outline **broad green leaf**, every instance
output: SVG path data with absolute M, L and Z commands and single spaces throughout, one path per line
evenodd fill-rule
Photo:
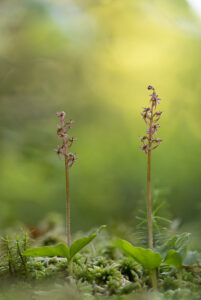
M 164 262 L 165 264 L 170 265 L 176 267 L 177 270 L 180 270 L 182 267 L 182 258 L 180 254 L 174 250 L 172 249 L 171 251 L 170 249 L 166 256 Z
M 93 240 L 96 236 L 96 234 L 93 234 L 87 237 L 81 238 L 77 240 L 73 243 L 72 244 L 70 250 L 70 258 L 71 258 L 83 248 Z
M 160 266 L 162 259 L 161 255 L 158 253 L 156 253 L 149 249 L 139 248 L 141 247 L 135 247 L 133 246 L 128 242 L 124 240 L 119 239 L 115 241 L 117 242 L 116 243 L 121 250 L 126 254 L 132 257 L 146 269 L 150 269 L 148 270 L 154 269 Z
M 106 227 L 104 224 L 103 226 L 102 226 L 94 233 L 86 237 L 82 238 L 79 239 L 72 243 L 70 250 L 70 259 L 83 248 L 93 240 L 102 229 Z
M 46 257 L 52 257 L 56 256 L 60 257 L 64 257 L 68 259 L 70 259 L 70 252 L 68 247 L 64 244 L 59 244 L 55 246 L 47 246 L 35 248 L 31 248 L 24 251 L 23 255 L 28 256 Z
M 106 227 L 107 226 L 103 225 L 94 233 L 86 237 L 79 239 L 73 243 L 72 244 L 70 248 L 71 249 L 64 244 L 59 244 L 55 246 L 47 246 L 35 248 L 31 248 L 24 251 L 23 255 L 28 256 L 47 257 L 54 257 L 52 256 L 64 257 L 68 259 L 69 260 L 78 252 L 84 247 L 92 241 L 102 229 Z

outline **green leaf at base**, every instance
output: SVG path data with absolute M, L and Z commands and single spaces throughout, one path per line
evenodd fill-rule
M 59 244 L 55 246 L 47 246 L 35 248 L 31 248 L 24 251 L 23 255 L 28 256 L 45 257 L 52 257 L 56 256 L 60 257 L 64 257 L 68 259 L 70 259 L 70 251 L 68 247 L 64 244 Z
M 93 240 L 102 229 L 106 227 L 105 225 L 102 225 L 96 232 L 86 237 L 82 238 L 79 239 L 72 243 L 70 250 L 70 259 L 77 253 Z
M 176 251 L 174 249 L 170 249 L 165 258 L 164 263 L 165 264 L 176 267 L 177 270 L 181 270 L 182 266 L 182 258 L 180 254 Z
M 162 259 L 161 255 L 158 253 L 156 253 L 149 249 L 139 248 L 141 247 L 135 247 L 133 246 L 128 242 L 124 240 L 118 239 L 116 241 L 117 246 L 127 255 L 132 257 L 146 269 L 150 269 L 148 270 L 154 269 L 160 266 Z
M 46 257 L 53 257 L 55 256 L 67 258 L 70 261 L 76 253 L 77 253 L 94 239 L 101 230 L 107 226 L 103 225 L 94 233 L 86 237 L 76 240 L 78 241 L 73 242 L 70 248 L 64 244 L 59 244 L 55 246 L 47 246 L 35 248 L 31 248 L 24 251 L 23 255 L 27 256 Z

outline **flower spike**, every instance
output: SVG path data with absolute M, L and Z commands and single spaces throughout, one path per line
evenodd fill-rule
M 162 141 L 162 139 L 157 139 L 157 145 L 153 145 L 151 144 L 156 143 L 156 138 L 154 138 L 154 135 L 156 135 L 158 130 L 160 126 L 157 122 L 159 121 L 162 114 L 162 111 L 155 111 L 157 107 L 161 100 L 156 93 L 155 89 L 152 85 L 148 85 L 148 90 L 152 90 L 152 94 L 150 96 L 150 101 L 151 103 L 149 107 L 143 107 L 143 110 L 141 114 L 143 119 L 145 122 L 147 126 L 146 132 L 148 136 L 140 137 L 140 139 L 143 144 L 141 148 L 141 150 L 147 154 L 158 147 Z M 147 147 L 145 147 L 144 141 L 147 140 Z

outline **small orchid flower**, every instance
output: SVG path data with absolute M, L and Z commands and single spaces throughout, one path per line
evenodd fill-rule
M 154 140 L 154 136 L 157 132 L 160 127 L 160 124 L 157 123 L 159 120 L 162 114 L 162 111 L 154 111 L 161 100 L 156 93 L 156 92 L 153 86 L 149 84 L 148 89 L 153 91 L 151 95 L 150 94 L 150 99 L 151 105 L 148 107 L 143 107 L 143 110 L 141 114 L 143 119 L 145 122 L 147 126 L 146 133 L 149 135 L 145 138 L 148 140 L 148 151 L 145 151 L 145 150 L 142 146 L 141 150 L 147 154 L 151 151 L 155 149 L 156 149 L 155 144 L 153 148 L 152 145 L 152 144 Z M 145 137 L 142 138 L 141 136 L 140 138 L 141 142 L 144 144 Z M 161 141 L 157 143 L 161 143 L 162 140 L 159 140 Z

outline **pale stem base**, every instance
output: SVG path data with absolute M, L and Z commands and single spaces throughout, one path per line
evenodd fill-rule
M 149 247 L 152 251 L 153 249 L 153 240 L 152 223 L 152 216 L 151 199 L 151 151 L 149 151 L 148 154 L 148 160 L 147 177 L 147 208 L 148 226 L 148 241 Z
M 69 189 L 69 170 L 67 157 L 66 156 L 65 162 L 66 184 L 66 223 L 67 239 L 67 246 L 70 247 L 71 245 L 71 241 L 70 224 L 70 206 Z

